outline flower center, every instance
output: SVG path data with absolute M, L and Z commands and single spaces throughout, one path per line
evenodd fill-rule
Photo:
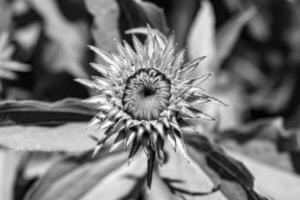
M 155 120 L 159 118 L 161 112 L 167 108 L 169 104 L 169 100 L 171 96 L 170 89 L 170 82 L 165 75 L 155 69 L 151 68 L 152 69 L 140 69 L 133 75 L 127 79 L 126 85 L 122 100 L 123 106 L 125 111 L 134 118 L 140 120 Z

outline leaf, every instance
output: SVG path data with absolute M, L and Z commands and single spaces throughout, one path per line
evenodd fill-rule
M 300 134 L 299 130 L 288 129 L 284 126 L 282 118 L 276 117 L 278 118 L 270 118 L 255 120 L 249 123 L 244 124 L 238 127 L 224 130 L 215 135 L 215 141 L 221 145 L 232 150 L 234 149 L 250 157 L 268 164 L 274 166 L 290 171 L 294 170 L 299 171 L 298 157 L 300 153 L 300 147 L 299 142 Z
M 203 169 L 196 163 L 191 158 L 189 163 L 180 153 L 175 153 L 172 149 L 168 149 L 168 161 L 158 170 L 161 178 L 165 183 L 168 187 L 169 193 L 175 197 L 176 196 L 186 200 L 199 199 L 212 200 L 216 199 L 223 200 L 230 200 L 225 195 L 218 191 L 218 183 L 215 183 Z
M 232 156 L 241 161 L 247 166 L 256 178 L 256 183 L 258 188 L 263 192 L 271 196 L 271 198 L 277 199 L 281 199 L 296 200 L 299 198 L 300 192 L 298 188 L 300 187 L 300 177 L 290 173 L 283 171 L 277 169 L 270 166 L 265 165 L 255 161 L 240 154 L 232 151 L 226 151 Z M 288 190 L 285 189 L 288 188 Z
M 283 136 L 287 135 L 287 132 L 283 126 L 283 119 L 281 118 L 269 118 L 265 119 L 253 121 L 251 123 L 247 123 L 238 127 L 224 130 L 215 135 L 215 140 L 218 142 L 225 141 L 223 140 L 231 139 L 236 141 L 240 143 L 244 143 L 248 142 L 253 139 L 265 139 L 270 141 L 277 142 L 279 135 Z
M 291 172 L 295 172 L 294 171 L 293 163 L 291 162 L 291 158 L 288 152 L 282 152 L 278 151 L 278 148 L 275 142 L 270 141 L 263 139 L 252 139 L 252 140 L 245 143 L 240 144 L 236 142 L 233 140 L 227 140 L 220 143 L 218 144 L 221 146 L 232 151 L 238 152 L 258 162 L 261 162 L 270 166 L 287 171 Z
M 152 184 L 148 194 L 143 195 L 145 196 L 144 199 L 149 200 L 180 200 L 180 198 L 171 193 L 171 192 L 164 180 L 162 180 L 160 176 L 156 173 L 154 173 L 152 178 L 153 178 Z
M 17 173 L 18 169 L 23 153 L 11 151 L 10 150 L 0 149 L 0 199 L 7 200 L 12 200 L 17 196 L 14 193 L 15 182 L 17 177 Z
M 69 98 L 56 102 L 52 103 L 48 103 L 44 102 L 31 100 L 25 101 L 4 101 L 0 103 L 0 126 L 17 125 L 56 125 L 68 122 L 77 122 L 87 121 L 92 118 L 92 112 L 90 108 L 86 104 L 82 103 L 80 99 L 75 99 Z
M 195 72 L 194 76 L 198 76 L 201 74 L 207 74 L 216 71 L 211 68 L 210 64 L 216 56 L 215 39 L 215 14 L 212 5 L 209 1 L 205 0 L 201 2 L 201 7 L 198 12 L 193 23 L 189 32 L 187 43 L 187 47 L 190 59 L 195 59 L 206 55 L 206 59 L 203 60 L 200 65 Z
M 228 21 L 220 28 L 216 31 L 215 24 L 215 14 L 212 5 L 209 1 L 202 1 L 202 5 L 192 25 L 187 42 L 190 55 L 192 59 L 203 56 L 207 56 L 207 59 L 201 64 L 203 65 L 201 73 L 213 72 L 218 73 L 219 67 L 223 62 L 230 54 L 234 46 L 239 38 L 242 29 L 256 13 L 256 7 L 251 7 L 244 11 L 239 14 Z
M 118 20 L 120 11 L 119 12 L 118 4 L 113 0 L 85 0 L 85 3 L 89 11 L 93 16 L 94 18 L 92 31 L 93 37 L 96 43 L 97 47 L 98 47 L 105 50 L 109 50 L 111 51 L 115 49 L 115 44 L 113 41 L 113 39 L 120 41 L 120 37 Z
M 154 4 L 149 2 L 140 1 L 132 0 L 118 0 L 114 1 L 110 0 L 85 0 L 85 2 L 89 11 L 94 17 L 93 36 L 96 42 L 97 46 L 104 50 L 113 51 L 115 50 L 115 44 L 113 40 L 121 41 L 119 40 L 124 39 L 130 40 L 129 36 L 124 33 L 129 29 L 144 26 L 148 24 L 166 34 L 167 34 L 169 30 L 166 21 L 163 11 Z
M 17 150 L 42 151 L 82 151 L 89 150 L 95 147 L 96 143 L 95 141 L 91 139 L 88 135 L 97 134 L 103 134 L 103 131 L 95 132 L 91 130 L 84 130 L 88 123 L 69 123 L 69 124 L 53 127 L 31 126 L 16 126 L 0 127 L 0 146 L 1 146 Z
M 48 64 L 51 63 L 47 69 L 53 72 L 67 72 L 75 77 L 79 77 L 82 78 L 87 76 L 85 69 L 83 68 L 83 64 L 85 60 L 86 50 L 86 46 L 89 40 L 88 24 L 82 21 L 72 22 L 66 19 L 60 11 L 59 7 L 54 1 L 50 0 L 46 0 L 42 2 L 37 0 L 29 0 L 30 5 L 42 16 L 44 25 L 44 29 L 45 35 L 51 40 L 46 47 L 46 52 L 47 53 L 43 54 L 44 63 Z
M 230 54 L 239 37 L 243 27 L 254 17 L 257 11 L 255 7 L 251 7 L 246 10 L 235 16 L 227 22 L 217 31 L 216 40 L 217 57 L 218 59 L 216 65 L 220 65 Z
M 50 200 L 54 199 L 59 200 L 95 200 L 100 198 L 108 200 L 121 199 L 129 199 L 134 198 L 140 193 L 132 193 L 133 189 L 141 188 L 145 179 L 146 168 L 145 161 L 146 158 L 141 154 L 128 166 L 124 163 L 127 157 L 126 153 L 111 153 L 101 152 L 95 159 L 91 159 L 86 153 L 79 157 L 69 157 L 55 164 L 46 174 L 28 193 L 25 199 L 30 200 Z M 114 189 L 118 188 L 117 193 Z
M 120 7 L 121 12 L 120 15 L 120 23 L 121 29 L 125 30 L 138 27 L 145 26 L 148 24 L 152 26 L 150 27 L 157 29 L 164 34 L 167 35 L 169 32 L 164 13 L 162 9 L 158 7 L 154 4 L 149 2 L 137 0 L 117 0 L 118 3 Z
M 0 145 L 4 147 L 20 150 L 47 151 L 82 151 L 92 149 L 95 145 L 95 143 L 88 135 L 96 134 L 101 135 L 103 131 L 84 130 L 87 125 L 85 122 L 91 119 L 92 113 L 90 109 L 78 99 L 64 99 L 64 100 L 52 103 L 49 103 L 37 101 L 5 101 L 0 104 Z M 61 125 L 68 122 L 69 124 Z
M 1 33 L 0 31 L 0 79 L 15 80 L 17 77 L 16 72 L 25 72 L 30 70 L 30 68 L 28 65 L 12 60 L 12 56 L 15 50 L 12 44 L 10 44 L 10 37 L 8 32 Z
M 198 164 L 214 182 L 221 184 L 220 186 L 220 190 L 224 196 L 228 199 L 233 200 L 266 200 L 269 199 L 261 195 L 255 190 L 254 181 L 254 177 L 244 165 L 240 162 L 236 160 L 229 156 L 225 153 L 219 148 L 215 146 L 202 136 L 198 135 L 186 135 L 184 139 L 187 144 L 188 150 L 190 155 Z
M 11 18 L 12 14 L 10 7 L 9 2 L 8 2 L 5 0 L 0 0 L 0 35 L 3 31 L 8 30 L 9 26 L 11 22 Z

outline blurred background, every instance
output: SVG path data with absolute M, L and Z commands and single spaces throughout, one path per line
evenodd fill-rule
M 300 114 L 300 2 L 296 0 L 154 0 L 150 1 L 163 9 L 167 21 L 151 16 L 165 34 L 175 33 L 178 48 L 187 48 L 186 60 L 190 60 L 202 56 L 207 56 L 197 73 L 205 73 L 213 72 L 214 76 L 202 86 L 212 95 L 225 102 L 229 107 L 223 108 L 212 106 L 202 108 L 218 119 L 216 124 L 195 122 L 199 130 L 208 133 L 213 133 L 211 137 L 224 146 L 243 153 L 253 158 L 293 173 L 300 173 L 298 135 Z M 133 27 L 123 19 L 131 8 L 123 0 L 94 2 L 98 0 L 0 0 L 0 92 L 2 100 L 12 99 L 21 100 L 36 99 L 50 102 L 69 97 L 86 98 L 90 94 L 86 88 L 75 82 L 74 78 L 85 78 L 94 73 L 88 65 L 96 59 L 92 52 L 86 46 L 90 44 L 114 52 L 114 40 L 128 39 L 124 31 Z M 145 22 L 137 20 L 136 24 L 143 26 Z M 265 139 L 253 142 L 256 138 Z
M 187 59 L 203 56 L 207 56 L 201 69 L 203 73 L 212 71 L 215 75 L 208 87 L 231 106 L 227 114 L 226 126 L 241 122 L 265 117 L 282 116 L 288 126 L 297 127 L 299 111 L 299 71 L 298 66 L 300 62 L 299 54 L 300 48 L 300 6 L 298 1 L 278 0 L 274 1 L 268 0 L 259 1 L 253 0 L 236 0 L 209 1 L 191 0 L 187 1 L 181 0 L 152 1 L 162 8 L 166 16 L 169 32 L 175 31 L 178 46 L 187 48 Z M 85 77 L 91 72 L 88 63 L 94 60 L 92 53 L 87 50 L 87 44 L 95 44 L 95 39 L 92 35 L 93 17 L 83 1 L 69 0 L 62 1 L 58 0 L 47 1 L 42 3 L 36 0 L 1 0 L 0 7 L 0 33 L 7 32 L 9 36 L 8 45 L 12 47 L 11 59 L 30 66 L 26 71 L 18 70 L 13 77 L 3 75 L 1 92 L 3 98 L 14 99 L 35 99 L 52 101 L 68 97 L 88 97 L 88 91 L 72 80 L 76 77 Z M 113 41 L 101 41 L 104 48 L 111 48 L 106 44 Z M 107 24 L 103 24 L 101 29 L 111 31 Z M 116 17 L 109 18 L 112 22 Z

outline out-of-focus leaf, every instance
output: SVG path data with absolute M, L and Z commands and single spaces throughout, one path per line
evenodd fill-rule
M 286 109 L 287 106 L 294 91 L 297 86 L 297 80 L 296 80 L 298 77 L 288 75 L 286 76 L 281 77 L 282 81 L 281 84 L 277 85 L 274 81 L 274 77 L 269 78 L 264 81 L 266 83 L 262 83 L 257 91 L 249 96 L 249 100 L 250 106 L 256 109 L 262 109 L 269 113 L 277 113 L 282 111 Z M 289 123 L 290 125 L 295 124 L 295 122 L 293 122 L 293 117 Z M 260 77 L 256 76 L 255 78 L 256 80 Z M 268 101 L 267 99 L 272 99 L 272 101 Z
M 180 200 L 180 197 L 175 195 L 171 193 L 170 189 L 167 185 L 165 181 L 156 173 L 154 173 L 151 187 L 151 190 L 149 190 L 149 194 L 145 193 L 144 198 L 146 200 Z
M 144 184 L 146 169 L 146 163 L 144 155 L 140 154 L 134 159 L 130 166 L 127 166 L 126 161 L 127 157 L 126 153 L 105 153 L 101 152 L 96 158 L 92 159 L 87 155 L 85 154 L 80 157 L 70 157 L 63 160 L 54 165 L 47 173 L 28 193 L 25 199 L 30 200 L 50 200 L 54 199 L 59 200 L 95 200 L 100 198 L 107 200 L 132 199 L 136 198 L 139 194 L 138 192 Z
M 216 56 L 215 41 L 215 16 L 212 5 L 209 1 L 205 0 L 201 2 L 201 7 L 191 27 L 187 42 L 187 47 L 190 59 L 193 59 L 204 56 L 207 58 L 201 62 L 201 67 L 198 67 L 197 72 L 195 75 L 196 76 L 200 74 L 204 74 L 215 71 L 214 69 L 210 68 L 210 64 Z
M 7 30 L 11 22 L 11 14 L 12 16 L 11 10 L 9 6 L 9 3 L 5 0 L 0 0 L 0 35 L 3 31 Z
M 230 155 L 243 162 L 250 170 L 256 178 L 256 184 L 259 189 L 263 192 L 267 194 L 272 198 L 276 199 L 280 199 L 297 200 L 299 197 L 300 193 L 299 189 L 300 185 L 300 177 L 290 173 L 276 169 L 266 165 L 260 163 L 246 157 L 238 153 L 231 151 L 227 151 Z
M 232 129 L 227 129 L 222 131 L 215 135 L 215 140 L 221 145 L 227 148 L 241 152 L 250 157 L 261 161 L 274 166 L 290 171 L 294 170 L 299 171 L 299 166 L 297 159 L 295 159 L 300 152 L 300 147 L 299 142 L 300 135 L 299 130 L 291 130 L 284 127 L 282 118 L 269 118 L 253 121 Z M 287 155 L 290 154 L 291 158 Z
M 10 43 L 9 45 L 9 34 L 6 32 L 5 32 L 0 35 L 0 79 L 2 79 L 13 80 L 17 78 L 17 76 L 15 72 L 25 72 L 30 70 L 30 68 L 29 66 L 16 61 L 11 60 L 12 54 L 13 54 L 15 49 L 14 48 Z
M 283 122 L 282 118 L 270 118 L 268 119 L 259 120 L 249 123 L 247 123 L 236 128 L 232 129 L 228 129 L 220 132 L 216 135 L 215 136 L 215 140 L 218 142 L 228 139 L 232 139 L 240 143 L 244 143 L 251 140 L 252 139 L 265 139 L 270 141 L 277 142 L 279 134 L 283 136 L 287 134 L 286 131 L 283 126 Z
M 202 1 L 202 5 L 200 11 L 199 11 L 191 28 L 190 33 L 188 39 L 188 45 L 189 53 L 191 58 L 196 58 L 202 56 L 207 56 L 206 61 L 202 64 L 206 67 L 200 72 L 204 73 L 213 72 L 217 72 L 220 65 L 230 54 L 232 50 L 238 39 L 242 29 L 256 13 L 256 9 L 252 7 L 247 10 L 242 12 L 225 23 L 222 27 L 215 31 L 215 15 L 211 3 L 207 1 Z
M 233 200 L 267 200 L 267 198 L 258 193 L 255 189 L 254 178 L 245 166 L 240 162 L 236 160 L 229 156 L 220 149 L 212 144 L 205 138 L 199 135 L 187 135 L 185 138 L 190 155 L 198 164 L 210 177 L 214 182 L 220 184 L 220 190 L 224 196 L 228 199 Z
M 71 22 L 65 19 L 61 12 L 60 13 L 59 8 L 55 1 L 50 0 L 46 0 L 42 2 L 37 0 L 28 0 L 31 4 L 43 18 L 45 25 L 45 33 L 51 41 L 47 46 L 46 52 L 43 57 L 45 64 L 49 65 L 49 70 L 55 72 L 67 72 L 76 77 L 86 77 L 86 71 L 82 66 L 84 62 L 85 58 L 86 46 L 89 41 L 88 29 L 88 25 L 84 22 L 81 21 L 77 22 Z
M 113 41 L 115 39 L 119 41 L 122 39 L 129 39 L 127 35 L 125 35 L 125 31 L 129 29 L 144 26 L 148 24 L 166 34 L 167 34 L 169 30 L 162 9 L 158 8 L 155 4 L 148 2 L 133 0 L 85 0 L 86 4 L 90 12 L 94 17 L 94 24 L 93 35 L 96 42 L 97 46 L 103 49 L 112 51 L 115 49 L 115 45 Z
M 44 151 L 82 151 L 89 150 L 95 147 L 96 143 L 95 141 L 88 137 L 89 134 L 102 134 L 104 131 L 99 131 L 87 130 L 83 129 L 88 125 L 85 123 L 72 123 L 68 124 L 54 127 L 30 126 L 16 126 L 0 127 L 0 145 L 5 147 L 17 150 Z
M 118 3 L 120 7 L 121 12 L 120 23 L 121 29 L 125 29 L 125 30 L 138 27 L 145 26 L 147 24 L 151 25 L 152 28 L 156 28 L 157 29 L 164 34 L 167 35 L 169 31 L 164 14 L 163 10 L 155 5 L 155 4 L 149 2 L 138 0 L 117 0 Z
M 97 46 L 105 50 L 114 50 L 115 46 L 113 39 L 120 40 L 119 28 L 118 20 L 119 14 L 119 10 L 117 2 L 114 0 L 85 0 L 85 2 L 89 11 L 93 16 L 94 18 L 93 27 L 92 29 L 93 37 L 95 40 Z
M 147 163 L 145 155 L 143 153 L 136 156 L 133 161 L 129 164 L 124 161 L 122 165 L 113 172 L 109 174 L 97 183 L 97 185 L 85 195 L 82 198 L 82 200 L 98 200 L 100 196 L 102 199 L 113 200 L 119 200 L 136 199 L 143 191 L 145 186 L 146 176 L 146 172 L 147 168 L 146 163 Z M 111 188 L 118 188 L 117 192 L 113 189 Z
M 92 112 L 86 104 L 82 103 L 80 99 L 73 99 L 66 99 L 53 103 L 49 103 L 31 100 L 27 101 L 4 101 L 0 103 L 0 126 L 17 125 L 25 125 L 23 124 L 32 125 L 55 125 L 68 122 L 84 121 L 88 121 L 92 116 Z
M 230 106 L 224 109 L 214 106 L 210 106 L 203 108 L 205 112 L 214 115 L 219 115 L 219 119 L 221 128 L 233 127 L 241 123 L 248 105 L 244 95 L 245 91 L 242 84 L 241 86 L 237 80 L 237 78 L 226 72 L 221 71 L 219 67 L 227 56 L 230 55 L 232 50 L 240 35 L 242 29 L 255 13 L 256 9 L 253 7 L 232 18 L 217 30 L 215 27 L 215 14 L 212 5 L 209 1 L 202 1 L 200 10 L 191 28 L 187 43 L 189 55 L 192 58 L 196 58 L 202 56 L 208 56 L 201 64 L 192 76 L 196 76 L 200 74 L 212 72 L 216 74 L 214 78 L 215 81 L 208 81 L 202 85 L 207 89 L 211 94 L 225 102 L 227 102 Z
M 169 192 L 173 195 L 188 200 L 199 199 L 212 200 L 216 199 L 225 200 L 229 200 L 222 192 L 218 191 L 218 184 L 213 181 L 205 171 L 190 158 L 189 163 L 182 155 L 178 153 L 174 153 L 173 149 L 168 150 L 168 160 L 166 164 L 159 168 L 159 173 L 161 177 L 165 182 L 168 187 Z
M 233 140 L 228 139 L 218 144 L 224 148 L 225 148 L 235 152 L 238 152 L 246 156 L 259 162 L 261 162 L 280 169 L 291 172 L 294 172 L 294 168 L 288 152 L 284 152 L 278 151 L 278 149 L 277 144 L 272 141 L 271 141 L 264 139 L 252 139 L 252 140 L 245 143 L 240 144 Z
M 10 150 L 0 149 L 0 199 L 7 200 L 13 200 L 16 194 L 14 194 L 14 187 L 15 181 L 17 177 L 17 173 L 18 169 L 23 153 L 19 152 L 15 152 Z
M 255 7 L 251 7 L 236 16 L 231 19 L 222 26 L 218 31 L 216 37 L 217 60 L 216 66 L 217 64 L 217 66 L 221 64 L 228 56 L 231 52 L 239 37 L 242 29 L 256 13 L 256 9 Z

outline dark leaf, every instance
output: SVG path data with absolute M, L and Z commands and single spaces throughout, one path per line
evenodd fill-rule
M 252 139 L 264 139 L 275 142 L 277 141 L 279 135 L 285 136 L 287 134 L 286 131 L 283 126 L 283 122 L 281 118 L 271 118 L 267 119 L 259 120 L 253 122 L 242 125 L 237 128 L 228 129 L 221 132 L 215 135 L 215 141 L 220 142 L 227 139 L 232 139 L 240 143 L 244 143 L 249 141 Z
M 0 126 L 17 125 L 56 125 L 68 122 L 79 122 L 86 121 L 90 120 L 92 116 L 92 112 L 89 107 L 78 99 L 64 99 L 64 100 L 52 103 L 48 103 L 44 102 L 30 100 L 28 101 L 4 101 L 0 103 Z
M 85 123 L 73 123 L 76 122 L 84 122 L 90 120 L 92 116 L 92 112 L 87 105 L 83 103 L 78 99 L 66 99 L 53 103 L 48 103 L 37 101 L 8 101 L 0 103 L 0 145 L 6 147 L 21 150 L 48 151 L 79 151 L 88 150 L 94 147 L 95 142 L 88 137 L 88 134 L 103 134 L 103 131 L 83 130 L 88 125 Z M 69 123 L 71 124 L 61 125 L 65 123 Z
M 152 3 L 144 1 L 132 0 L 117 0 L 118 4 L 119 4 L 121 13 L 120 14 L 120 25 L 122 33 L 127 30 L 133 28 L 146 26 L 147 24 L 151 25 L 152 28 L 156 28 L 157 29 L 164 34 L 167 35 L 169 31 L 164 14 L 163 10 Z
M 254 178 L 245 166 L 240 162 L 236 160 L 229 156 L 225 153 L 219 148 L 215 146 L 202 136 L 198 135 L 186 135 L 185 141 L 189 147 L 190 155 L 212 179 L 216 182 L 220 182 L 221 186 L 221 190 L 228 199 L 233 200 L 264 200 L 269 199 L 262 196 L 256 192 L 254 185 Z
M 295 176 L 295 174 L 289 173 L 273 167 L 261 163 L 251 159 L 239 153 L 232 151 L 226 150 L 230 155 L 244 163 L 251 172 L 252 172 L 255 177 L 256 188 L 260 189 L 264 194 L 268 194 L 272 199 L 276 200 L 282 199 L 297 200 L 300 193 L 299 188 L 298 190 L 300 184 L 300 180 L 299 176 Z M 288 192 L 284 189 L 288 187 Z
M 216 38 L 217 56 L 218 60 L 217 61 L 217 65 L 220 65 L 230 54 L 231 53 L 234 46 L 239 38 L 241 32 L 243 28 L 253 17 L 256 13 L 256 9 L 255 7 L 251 7 L 236 16 L 231 19 L 222 26 L 217 32 Z

